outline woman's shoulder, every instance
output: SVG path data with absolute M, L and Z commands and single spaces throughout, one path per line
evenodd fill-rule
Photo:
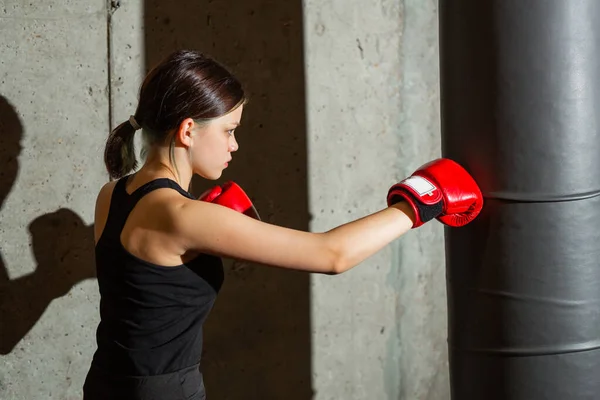
M 114 189 L 118 182 L 118 180 L 113 180 L 103 184 L 98 193 L 97 198 L 98 200 L 103 199 L 107 197 L 110 198 L 114 190 Z
M 117 180 L 113 180 L 106 183 L 101 187 L 97 195 L 96 202 L 96 211 L 107 209 L 110 203 L 111 198 L 115 188 L 118 182 Z
M 112 195 L 115 187 L 118 181 L 111 181 L 104 184 L 100 189 L 97 196 L 95 204 L 94 219 L 94 230 L 96 243 L 99 238 L 105 225 Z

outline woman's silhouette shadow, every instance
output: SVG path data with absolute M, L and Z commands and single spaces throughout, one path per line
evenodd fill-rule
M 9 354 L 31 329 L 39 319 L 51 301 L 68 293 L 73 286 L 82 280 L 95 277 L 93 250 L 93 226 L 87 226 L 83 220 L 71 210 L 62 208 L 54 212 L 42 215 L 29 224 L 31 243 L 37 267 L 33 273 L 10 280 L 7 267 L 2 256 L 2 249 L 9 247 L 12 239 L 9 230 L 0 230 L 0 354 L 4 355 Z M 4 97 L 0 96 L 0 221 L 4 212 L 2 206 L 16 180 L 19 167 L 18 162 L 23 134 L 23 126 L 15 109 Z

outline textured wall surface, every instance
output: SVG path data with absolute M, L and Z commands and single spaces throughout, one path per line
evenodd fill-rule
M 265 221 L 298 229 L 323 231 L 384 208 L 387 187 L 439 154 L 437 7 L 436 1 L 397 0 L 277 2 L 270 0 L 199 2 L 193 0 L 129 2 L 84 1 L 63 3 L 49 2 L 42 6 L 0 1 L 0 312 L 0 400 L 78 399 L 94 346 L 98 299 L 93 268 L 92 231 L 94 199 L 98 189 L 106 180 L 101 156 L 108 129 L 135 112 L 138 88 L 144 73 L 165 55 L 176 48 L 200 48 L 224 62 L 243 80 L 251 97 L 238 132 L 240 150 L 222 179 L 234 179 L 248 191 Z M 434 223 L 411 232 L 349 272 L 338 276 L 318 276 L 229 261 L 225 287 L 207 324 L 204 370 L 208 393 L 214 399 L 338 399 L 441 400 L 449 398 L 447 385 L 445 273 L 441 225 Z M 197 193 L 211 184 L 197 180 L 192 186 Z
M 437 5 L 435 1 L 369 1 L 358 4 L 340 1 L 307 1 L 305 9 L 305 24 L 309 129 L 309 158 L 312 230 L 324 230 L 381 209 L 388 187 L 426 161 L 439 156 Z M 311 301 L 314 385 L 319 399 L 448 399 L 446 358 L 445 281 L 441 226 L 432 224 L 413 231 L 345 275 L 332 277 L 313 276 L 311 288 Z
M 88 365 L 96 322 L 97 289 L 94 282 L 92 222 L 95 193 L 105 178 L 100 156 L 108 124 L 106 25 L 105 3 L 101 1 L 77 1 L 20 2 L 4 1 L 0 5 L 0 224 L 0 397 L 4 400 L 57 399 L 79 399 L 81 386 Z

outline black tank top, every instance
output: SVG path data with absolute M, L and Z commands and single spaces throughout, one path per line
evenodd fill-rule
M 213 305 L 224 278 L 222 259 L 211 255 L 202 254 L 188 263 L 173 267 L 156 265 L 142 260 L 129 253 L 122 245 L 120 239 L 121 232 L 130 213 L 143 196 L 158 188 L 170 188 L 189 198 L 194 198 L 171 179 L 162 178 L 147 183 L 130 194 L 126 193 L 127 176 L 117 182 L 113 192 L 107 222 L 95 249 L 97 276 L 100 293 L 100 320 L 96 336 L 98 347 L 94 355 L 93 364 L 111 374 L 134 376 L 146 376 L 170 373 L 200 363 L 203 342 L 202 326 Z

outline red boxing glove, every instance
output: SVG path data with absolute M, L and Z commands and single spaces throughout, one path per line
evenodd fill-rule
M 387 200 L 388 206 L 403 200 L 407 201 L 413 208 L 416 218 L 413 228 L 419 227 L 429 220 L 435 218 L 446 225 L 454 227 L 460 227 L 467 224 L 477 217 L 483 206 L 483 196 L 477 184 L 465 169 L 452 160 L 441 158 L 425 164 L 415 171 L 412 176 L 391 187 L 388 193 Z
M 220 186 L 216 186 L 206 191 L 200 196 L 199 200 L 218 204 L 227 207 L 251 217 L 260 220 L 260 216 L 253 205 L 252 202 L 240 186 L 233 182 L 229 181 Z

